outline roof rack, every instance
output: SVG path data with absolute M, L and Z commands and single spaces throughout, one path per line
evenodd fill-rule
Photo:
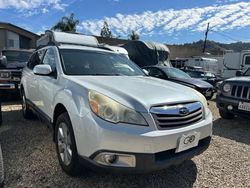
M 90 36 L 76 33 L 72 33 L 60 32 L 55 31 L 47 30 L 43 36 L 39 39 L 37 41 L 37 48 L 39 48 L 50 45 L 54 45 L 58 46 L 62 44 L 80 45 L 84 46 L 99 47 L 99 44 L 97 40 L 94 36 Z

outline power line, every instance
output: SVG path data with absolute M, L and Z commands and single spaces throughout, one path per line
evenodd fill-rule
M 214 30 L 211 29 L 209 30 L 217 34 L 225 37 L 234 41 L 238 42 L 242 42 L 242 41 L 234 38 L 228 35 Z M 248 38 L 248 40 L 249 40 L 249 39 Z

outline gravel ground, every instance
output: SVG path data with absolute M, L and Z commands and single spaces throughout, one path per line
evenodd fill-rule
M 209 106 L 214 115 L 214 135 L 209 149 L 202 154 L 177 166 L 170 167 L 166 170 L 144 175 L 119 175 L 103 174 L 92 172 L 82 173 L 80 177 L 74 178 L 70 177 L 63 172 L 58 163 L 52 138 L 51 132 L 46 126 L 38 120 L 28 121 L 22 118 L 21 107 L 17 102 L 11 102 L 3 104 L 3 125 L 0 129 L 0 142 L 2 145 L 6 176 L 6 187 L 33 187 L 37 188 L 42 187 L 129 187 L 224 187 L 246 187 L 250 188 L 250 125 L 249 121 L 243 119 L 227 120 L 221 119 L 215 106 L 215 103 L 211 101 Z

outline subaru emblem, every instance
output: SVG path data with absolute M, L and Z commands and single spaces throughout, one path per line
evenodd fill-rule
M 185 116 L 185 115 L 189 114 L 189 109 L 185 107 L 183 107 L 179 109 L 179 113 L 181 116 Z

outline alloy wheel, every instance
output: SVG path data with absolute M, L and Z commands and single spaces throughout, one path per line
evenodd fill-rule
M 62 162 L 67 166 L 71 163 L 72 157 L 72 147 L 71 136 L 69 130 L 67 126 L 64 122 L 63 122 L 59 124 L 58 131 L 57 135 L 58 135 L 57 139 L 58 149 L 60 156 Z

